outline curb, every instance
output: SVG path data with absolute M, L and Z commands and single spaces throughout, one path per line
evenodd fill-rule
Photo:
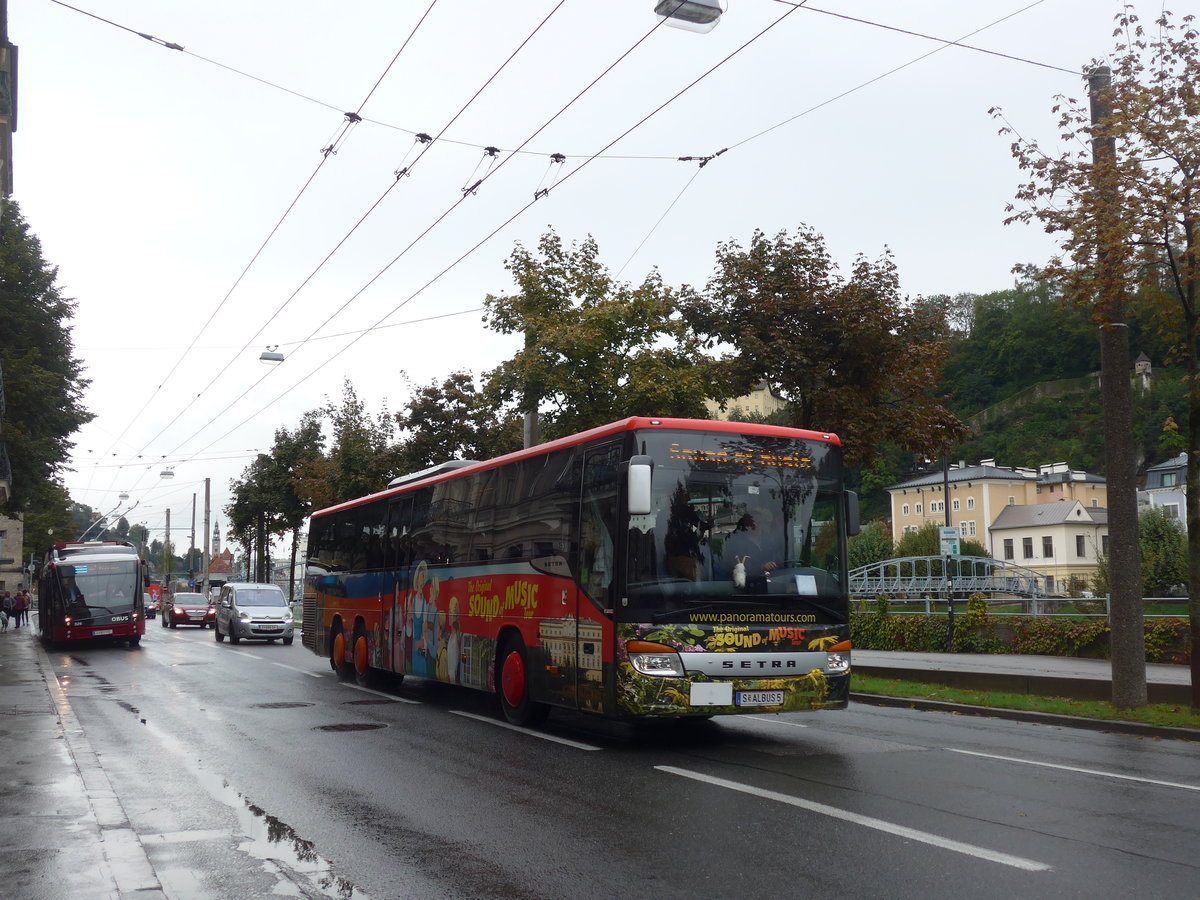
M 874 706 L 911 709 L 1008 720 L 1096 731 L 1104 733 L 1118 733 L 1160 739 L 1170 739 L 1200 742 L 1200 729 L 1172 727 L 1120 720 L 1095 719 L 997 707 L 986 707 L 915 698 L 908 698 L 850 692 L 851 701 Z

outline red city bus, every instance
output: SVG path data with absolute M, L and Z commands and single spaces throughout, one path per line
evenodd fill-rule
M 50 548 L 40 574 L 38 603 L 39 629 L 42 639 L 52 644 L 89 640 L 124 642 L 136 647 L 145 631 L 144 588 L 146 581 L 141 560 L 135 547 L 130 542 L 92 541 L 71 543 L 59 543 Z
M 384 491 L 317 512 L 311 517 L 301 640 L 343 677 L 368 681 L 374 672 L 413 675 L 497 693 L 504 715 L 515 723 L 537 723 L 553 705 L 608 716 L 691 716 L 846 707 L 850 666 L 846 538 L 858 529 L 857 496 L 844 490 L 840 440 L 831 434 L 758 424 L 635 417 L 488 461 L 452 463 L 396 479 Z

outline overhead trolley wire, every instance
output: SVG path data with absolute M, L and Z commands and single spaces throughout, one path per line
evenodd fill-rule
M 227 302 L 311 185 L 331 154 L 323 151 L 321 159 L 307 180 L 263 241 L 215 309 L 195 335 L 190 343 L 146 402 L 126 427 L 126 432 L 147 407 L 182 362 Z M 344 113 L 346 120 L 339 137 L 330 147 L 340 143 L 352 127 L 361 121 L 361 111 L 407 47 L 438 1 L 433 0 L 413 27 L 408 36 L 354 112 Z M 165 426 L 145 443 L 143 451 L 176 422 L 206 390 L 212 387 L 228 367 L 262 332 L 281 311 L 282 307 L 263 324 L 226 365 L 218 368 L 215 375 L 187 405 L 181 408 Z
M 499 225 L 448 265 L 432 278 L 339 350 L 325 359 L 314 369 L 272 400 L 202 448 L 197 453 L 201 452 L 234 432 L 273 406 L 352 347 L 367 334 L 379 327 L 389 318 L 464 261 L 537 203 L 545 194 L 538 194 Z M 796 11 L 793 7 L 657 107 L 604 146 L 559 181 L 560 185 L 576 175 L 612 147 L 748 47 Z M 368 282 L 368 286 L 393 264 L 394 260 Z M 636 48 L 637 43 L 626 54 Z M 661 22 L 654 27 L 661 27 Z
M 698 168 L 618 271 L 618 276 L 623 272 L 696 179 L 701 169 L 718 156 L 744 145 L 819 109 L 847 96 L 951 46 L 997 55 L 1009 59 L 1026 62 L 1020 58 L 972 47 L 961 42 L 1041 4 L 1045 0 L 1036 0 L 1030 4 L 972 31 L 955 41 L 946 40 L 857 18 L 834 13 L 827 14 L 860 23 L 942 42 L 943 46 L 917 57 L 821 102 L 779 123 L 741 140 L 709 156 L 693 157 L 679 157 L 679 161 L 699 161 Z M 822 13 L 827 11 L 787 0 L 776 0 L 784 5 Z M 1033 64 L 1064 72 L 1069 70 L 1034 62 Z

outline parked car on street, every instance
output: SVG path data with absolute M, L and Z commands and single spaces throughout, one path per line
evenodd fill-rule
M 256 583 L 227 583 L 222 588 L 216 605 L 215 640 L 221 643 L 227 634 L 232 644 L 237 644 L 242 639 L 258 639 L 270 642 L 280 638 L 284 644 L 291 645 L 294 639 L 294 627 L 293 614 L 281 589 L 274 584 Z
M 181 624 L 186 625 L 195 625 L 203 628 L 216 623 L 216 611 L 203 594 L 190 592 L 178 592 L 165 600 L 161 612 L 161 626 L 174 628 Z

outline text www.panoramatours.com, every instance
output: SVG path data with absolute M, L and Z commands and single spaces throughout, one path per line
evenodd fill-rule
M 756 613 L 701 613 L 689 615 L 689 621 L 693 623 L 738 624 L 758 623 L 765 624 L 797 623 L 804 624 L 812 624 L 817 622 L 816 614 Z

